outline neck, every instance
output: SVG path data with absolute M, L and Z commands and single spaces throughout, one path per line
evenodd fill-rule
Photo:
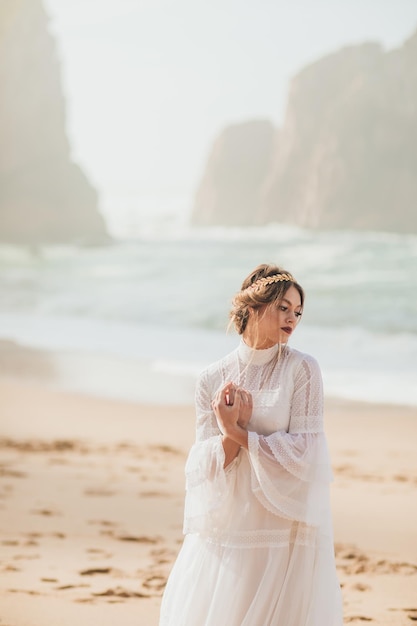
M 244 341 L 247 346 L 253 349 L 267 349 L 272 347 L 276 344 L 268 338 L 258 336 L 254 336 L 254 334 L 250 332 L 245 331 L 242 336 Z

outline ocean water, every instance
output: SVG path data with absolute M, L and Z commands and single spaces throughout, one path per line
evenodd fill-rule
M 0 338 L 12 339 L 25 346 L 75 353 L 81 356 L 123 360 L 137 365 L 140 375 L 128 385 L 112 389 L 111 377 L 106 379 L 105 394 L 149 401 L 149 388 L 164 380 L 163 390 L 158 395 L 158 402 L 192 402 L 194 380 L 201 369 L 236 346 L 239 339 L 235 333 L 227 331 L 230 302 L 246 274 L 261 262 L 276 262 L 293 273 L 306 290 L 307 297 L 302 321 L 290 341 L 294 347 L 314 355 L 322 366 L 326 394 L 330 396 L 417 406 L 417 236 L 376 233 L 335 232 L 314 232 L 279 226 L 245 229 L 196 229 L 172 225 L 165 228 L 143 230 L 133 239 L 120 240 L 107 247 L 79 248 L 68 246 L 50 246 L 34 250 L 12 246 L 0 246 Z M 88 377 L 81 386 L 83 391 L 89 391 Z

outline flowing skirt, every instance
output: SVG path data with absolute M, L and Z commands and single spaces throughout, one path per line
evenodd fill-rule
M 285 547 L 229 547 L 218 544 L 198 535 L 188 534 L 185 539 L 168 581 L 161 607 L 160 626 L 338 626 L 342 624 L 340 588 L 334 571 L 334 558 L 327 545 L 320 549 L 315 546 L 288 543 Z

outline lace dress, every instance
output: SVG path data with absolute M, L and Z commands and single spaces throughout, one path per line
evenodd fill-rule
M 340 590 L 335 568 L 329 499 L 330 465 L 323 425 L 322 383 L 319 367 L 313 358 L 296 350 L 277 346 L 264 350 L 252 350 L 242 341 L 236 350 L 203 372 L 197 384 L 196 397 L 197 419 L 196 439 L 186 463 L 186 493 L 184 527 L 185 539 L 169 578 L 161 605 L 160 626 L 339 626 L 343 623 Z M 237 457 L 224 469 L 224 454 L 220 431 L 210 404 L 216 391 L 231 380 L 252 393 L 254 406 L 248 429 L 248 450 L 241 448 Z

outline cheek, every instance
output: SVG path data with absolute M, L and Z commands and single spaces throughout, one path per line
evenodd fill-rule
M 279 309 L 276 313 L 276 321 L 278 324 L 282 324 L 285 319 L 287 313 L 280 310 Z
M 285 314 L 281 311 L 274 311 L 272 315 L 271 313 L 270 320 L 270 325 L 275 329 L 283 325 L 284 315 Z

